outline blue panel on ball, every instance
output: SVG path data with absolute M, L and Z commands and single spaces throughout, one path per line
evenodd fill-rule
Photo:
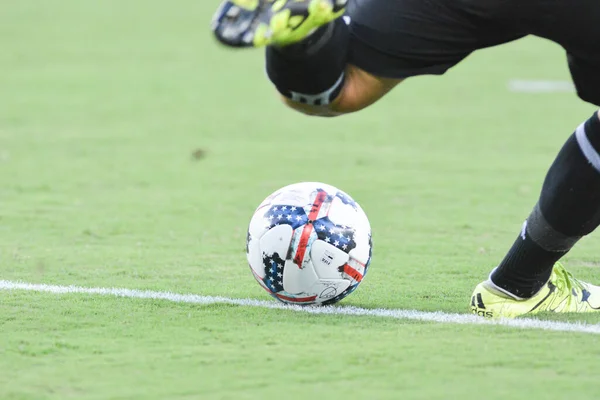
M 281 205 L 270 206 L 270 208 L 263 217 L 270 221 L 269 229 L 275 226 L 282 225 L 290 225 L 294 230 L 308 222 L 308 217 L 305 211 L 302 207 Z
M 314 223 L 314 229 L 319 239 L 324 241 L 347 253 L 356 247 L 356 243 L 354 239 L 354 229 L 349 227 L 333 223 L 328 217 L 318 219 Z

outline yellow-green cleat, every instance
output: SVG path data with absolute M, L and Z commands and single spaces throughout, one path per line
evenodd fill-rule
M 299 42 L 306 38 L 320 27 L 342 16 L 344 13 L 347 0 L 227 0 L 222 3 L 213 18 L 212 29 L 217 39 L 223 44 L 233 47 L 261 47 L 269 45 L 284 46 Z
M 490 318 L 513 318 L 524 315 L 532 315 L 540 312 L 579 313 L 600 311 L 600 287 L 576 279 L 558 262 L 554 267 L 550 279 L 536 295 L 528 299 L 515 299 L 497 287 L 489 280 L 481 283 L 476 287 L 471 299 L 471 312 L 480 316 Z

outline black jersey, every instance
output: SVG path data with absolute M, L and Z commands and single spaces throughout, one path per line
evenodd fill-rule
M 584 99 L 600 106 L 600 0 L 350 0 L 347 13 L 352 40 L 349 62 L 380 77 L 401 78 L 426 74 L 442 74 L 476 50 L 512 41 L 528 35 L 535 35 L 549 39 L 563 46 L 569 54 L 569 62 L 578 91 Z

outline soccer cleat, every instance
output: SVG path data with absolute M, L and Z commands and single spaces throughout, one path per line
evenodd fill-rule
M 550 279 L 538 293 L 529 299 L 516 299 L 505 293 L 489 280 L 481 283 L 476 287 L 471 299 L 471 309 L 472 313 L 489 318 L 512 318 L 527 314 L 535 314 L 541 312 L 579 313 L 600 311 L 600 287 L 578 280 L 559 263 L 554 266 Z
M 226 0 L 221 5 L 213 18 L 212 29 L 217 39 L 223 44 L 233 47 L 261 47 L 273 44 L 273 45 L 284 46 L 302 41 L 319 28 L 343 15 L 348 0 Z

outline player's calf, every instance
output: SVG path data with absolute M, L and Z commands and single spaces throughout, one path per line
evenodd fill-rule
M 284 103 L 294 110 L 312 116 L 333 117 L 358 111 L 367 107 L 377 101 L 402 80 L 381 78 L 347 63 L 349 48 L 351 44 L 349 28 L 341 18 L 322 28 L 300 43 L 285 47 L 269 46 L 266 51 L 267 75 L 284 99 Z
M 295 101 L 292 98 L 282 97 L 285 104 L 289 107 L 297 111 L 310 116 L 331 117 L 352 113 L 363 109 L 373 104 L 387 93 L 401 81 L 397 79 L 380 78 L 352 65 L 347 65 L 345 73 L 345 79 L 344 84 L 338 96 L 328 104 L 318 106 Z

